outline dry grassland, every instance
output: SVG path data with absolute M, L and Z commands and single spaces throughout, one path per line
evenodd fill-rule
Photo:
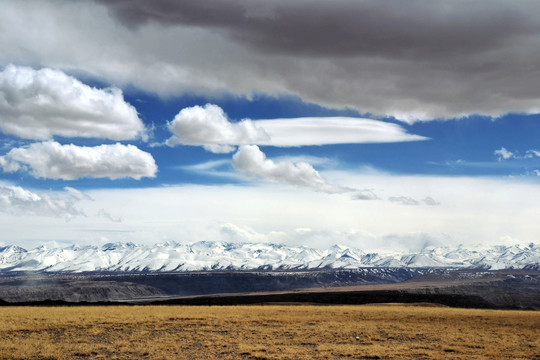
M 0 359 L 260 359 L 334 359 L 343 358 L 366 359 L 540 359 L 540 312 L 477 310 L 422 306 L 385 305 L 368 306 L 265 305 L 261 306 L 145 306 L 75 307 L 0 307 Z

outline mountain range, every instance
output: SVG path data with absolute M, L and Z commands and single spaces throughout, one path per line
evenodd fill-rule
M 325 249 L 318 249 L 302 246 L 288 246 L 280 244 L 260 243 L 234 243 L 201 241 L 189 244 L 170 242 L 152 245 L 139 245 L 131 243 L 109 243 L 102 246 L 80 246 L 54 247 L 42 246 L 28 250 L 15 245 L 0 247 L 0 272 L 24 271 L 55 272 L 178 272 L 201 271 L 276 270 L 350 269 L 371 267 L 414 268 L 463 268 L 493 270 L 512 269 L 540 270 L 540 248 L 537 244 L 507 246 L 503 245 L 475 248 L 462 246 L 452 247 L 427 247 L 418 252 L 402 253 L 398 252 L 390 253 L 365 252 L 359 249 L 338 245 Z

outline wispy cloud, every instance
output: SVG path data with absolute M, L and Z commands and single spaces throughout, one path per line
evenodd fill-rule
M 436 206 L 440 205 L 440 202 L 436 200 L 429 196 L 427 196 L 423 199 L 420 201 L 408 196 L 393 196 L 395 197 L 390 197 L 387 199 L 391 202 L 409 206 L 417 206 L 422 204 L 422 203 L 429 206 Z
M 31 214 L 41 216 L 63 217 L 67 220 L 80 216 L 86 216 L 84 212 L 76 207 L 75 204 L 79 199 L 73 199 L 74 188 L 69 190 L 65 193 L 48 193 L 44 192 L 38 193 L 18 186 L 6 185 L 0 185 L 0 212 L 19 215 L 23 216 Z
M 296 163 L 284 161 L 278 162 L 266 158 L 266 155 L 255 145 L 243 145 L 233 157 L 233 165 L 236 170 L 249 176 L 292 185 L 310 188 L 317 191 L 329 193 L 340 193 L 354 190 L 352 189 L 343 187 L 327 183 L 317 171 L 309 164 L 305 162 L 300 162 Z
M 380 200 L 380 199 L 376 194 L 374 190 L 370 189 L 363 189 L 365 190 L 358 191 L 352 198 L 355 200 Z
M 420 202 L 410 197 L 404 196 L 397 196 L 395 197 L 389 197 L 388 199 L 390 202 L 399 203 L 403 205 L 414 206 L 420 205 Z
M 540 193 L 535 182 L 513 182 L 508 179 L 425 176 L 412 177 L 360 174 L 348 175 L 352 178 L 343 179 L 345 185 L 357 184 L 374 185 L 383 189 L 385 193 L 404 194 L 413 199 L 426 199 L 425 190 L 432 189 L 431 197 L 442 204 L 438 206 L 407 206 L 385 200 L 355 202 L 348 196 L 331 196 L 319 192 L 301 191 L 291 186 L 274 186 L 264 182 L 257 186 L 189 185 L 148 188 L 90 190 L 88 194 L 96 201 L 73 202 L 74 208 L 79 203 L 89 217 L 78 216 L 67 224 L 62 217 L 57 220 L 42 216 L 10 216 L 5 210 L 17 208 L 3 206 L 5 216 L 0 216 L 0 231 L 10 234 L 10 242 L 50 239 L 78 240 L 82 243 L 92 243 L 99 239 L 98 234 L 81 234 L 82 229 L 111 231 L 108 241 L 132 241 L 150 244 L 167 240 L 189 242 L 203 239 L 216 240 L 231 240 L 230 236 L 222 232 L 222 225 L 229 223 L 247 231 L 252 230 L 269 238 L 271 233 L 288 235 L 279 239 L 289 244 L 305 244 L 327 246 L 337 242 L 364 248 L 387 247 L 394 250 L 397 246 L 385 237 L 393 233 L 404 241 L 399 243 L 406 248 L 410 246 L 406 234 L 420 232 L 431 236 L 444 235 L 446 244 L 497 243 L 503 235 L 508 235 L 522 243 L 534 241 L 540 228 L 536 214 L 540 211 Z M 116 218 L 122 217 L 122 223 L 113 223 L 107 218 L 93 216 L 103 209 Z M 68 193 L 49 193 L 52 198 L 62 195 L 74 201 Z M 38 224 L 43 231 L 36 233 L 35 229 Z M 298 232 L 294 229 L 312 229 Z M 120 232 L 130 230 L 129 234 Z
M 230 159 L 220 159 L 218 160 L 212 160 L 201 163 L 190 165 L 186 165 L 175 167 L 182 170 L 199 174 L 207 176 L 211 176 L 238 180 L 242 178 L 242 176 L 233 170 Z
M 538 150 L 527 150 L 525 157 L 526 158 L 540 157 L 540 151 Z
M 79 190 L 72 187 L 67 187 L 67 185 L 64 189 L 70 196 L 76 200 L 88 200 L 93 201 L 92 197 L 85 193 Z
M 429 196 L 428 196 L 421 201 L 427 205 L 432 206 L 436 206 L 440 205 L 440 202 L 436 201 L 436 200 Z
M 252 228 L 247 226 L 242 226 L 236 225 L 232 223 L 225 223 L 218 226 L 219 232 L 223 237 L 225 241 L 242 242 L 280 242 L 285 239 L 286 239 L 287 235 L 286 233 L 273 231 L 266 234 L 258 232 Z
M 122 218 L 120 217 L 116 217 L 114 216 L 104 209 L 100 209 L 97 214 L 98 217 L 101 217 L 109 220 L 113 222 L 120 223 L 122 222 Z
M 510 151 L 503 147 L 500 148 L 502 149 L 495 150 L 494 153 L 498 158 L 499 161 L 508 160 L 512 159 L 519 160 L 538 158 L 540 158 L 540 151 L 535 149 L 532 149 L 526 150 L 524 155 L 519 155 L 521 154 L 517 151 Z

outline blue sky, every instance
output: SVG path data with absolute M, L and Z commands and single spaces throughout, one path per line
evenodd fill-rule
M 532 1 L 470 3 L 457 0 L 422 2 L 337 1 L 332 7 L 319 0 L 301 2 L 205 1 L 191 2 L 87 1 L 69 4 L 52 1 L 6 2 L 0 17 L 0 189 L 0 243 L 30 247 L 49 242 L 91 244 L 127 240 L 140 243 L 215 241 L 259 241 L 323 247 L 338 243 L 366 249 L 413 250 L 429 245 L 530 243 L 538 240 L 540 207 L 540 91 L 537 85 L 540 77 L 540 7 Z

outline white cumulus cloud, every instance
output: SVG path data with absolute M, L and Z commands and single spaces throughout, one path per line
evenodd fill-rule
M 167 145 L 172 146 L 180 144 L 185 145 L 196 145 L 203 146 L 209 151 L 217 153 L 227 153 L 236 150 L 231 145 L 253 144 L 269 138 L 263 129 L 256 127 L 251 121 L 247 120 L 236 123 L 231 123 L 227 118 L 224 112 L 219 106 L 211 104 L 207 104 L 203 107 L 199 106 L 190 107 L 182 109 L 168 125 L 169 129 L 174 135 L 166 141 Z
M 498 158 L 499 161 L 506 160 L 507 160 L 515 156 L 513 152 L 510 151 L 503 147 L 500 148 L 502 149 L 495 150 L 494 153 Z
M 53 141 L 34 143 L 25 148 L 14 148 L 5 155 L 0 157 L 0 166 L 5 172 L 26 171 L 37 178 L 72 180 L 85 177 L 118 179 L 128 177 L 139 179 L 143 177 L 154 177 L 157 171 L 157 167 L 151 154 L 145 152 L 132 145 L 115 144 L 109 145 L 102 145 L 93 147 L 70 145 L 62 145 Z
M 0 130 L 7 134 L 14 135 L 21 138 L 42 140 L 49 139 L 56 135 L 67 137 L 92 137 L 116 140 L 126 140 L 140 137 L 145 138 L 145 128 L 137 113 L 136 109 L 125 101 L 121 90 L 116 88 L 102 89 L 93 88 L 60 71 L 47 68 L 37 70 L 27 67 L 8 65 L 0 74 Z
M 308 162 L 299 162 L 295 163 L 287 161 L 274 162 L 273 160 L 267 159 L 265 154 L 261 151 L 257 145 L 242 145 L 233 157 L 233 167 L 238 171 L 253 177 L 269 180 L 273 182 L 283 183 L 310 188 L 317 191 L 329 193 L 340 193 L 353 190 L 351 189 L 327 183 L 317 171 Z

